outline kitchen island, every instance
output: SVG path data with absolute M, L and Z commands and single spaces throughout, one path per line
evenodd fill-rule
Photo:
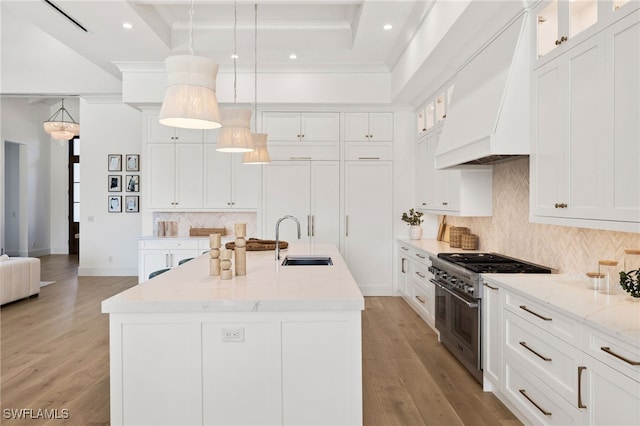
M 225 280 L 209 275 L 209 256 L 205 254 L 102 302 L 102 311 L 110 316 L 111 425 L 291 424 L 345 425 L 362 423 L 361 312 L 364 308 L 364 299 L 337 249 L 329 244 L 291 244 L 281 255 L 329 255 L 334 263 L 329 266 L 281 266 L 282 260 L 276 262 L 273 251 L 247 252 L 247 275 Z

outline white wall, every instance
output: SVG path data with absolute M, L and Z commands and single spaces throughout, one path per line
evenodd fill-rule
M 4 151 L 4 140 L 25 145 L 23 150 L 26 155 L 21 155 L 24 170 L 26 167 L 25 186 L 21 201 L 21 213 L 26 219 L 26 236 L 20 238 L 26 239 L 28 253 L 19 253 L 23 255 L 38 256 L 48 254 L 50 250 L 50 226 L 49 219 L 50 197 L 50 172 L 49 157 L 51 141 L 44 131 L 41 123 L 50 116 L 50 109 L 45 103 L 31 103 L 25 98 L 12 98 L 2 97 L 0 101 L 1 105 L 1 121 L 0 132 L 1 150 Z M 4 160 L 0 163 L 1 171 L 4 181 Z M 4 183 L 1 190 L 4 198 Z M 4 152 L 1 157 L 4 158 Z
M 20 205 L 19 194 L 20 172 L 19 167 L 20 151 L 20 145 L 12 142 L 5 142 L 4 180 L 5 206 L 5 216 L 6 220 L 5 224 L 4 251 L 11 256 L 15 256 L 19 255 L 20 249 Z
M 109 213 L 107 209 L 108 195 L 123 195 L 123 204 L 125 192 L 116 194 L 107 192 L 107 175 L 112 174 L 120 174 L 124 176 L 125 172 L 117 173 L 107 171 L 107 155 L 112 154 L 141 154 L 142 126 L 142 112 L 122 103 L 120 99 L 111 100 L 84 98 L 80 100 L 81 128 L 81 170 L 80 174 L 81 186 L 80 261 L 78 273 L 82 275 L 132 276 L 137 275 L 138 263 L 138 239 L 141 235 L 141 213 Z M 141 167 L 145 166 L 145 158 L 141 155 Z

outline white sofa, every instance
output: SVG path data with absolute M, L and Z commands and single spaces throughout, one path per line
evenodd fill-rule
M 4 255 L 0 257 L 0 305 L 28 297 L 38 295 L 40 290 L 40 259 L 36 258 L 22 257 L 9 257 Z

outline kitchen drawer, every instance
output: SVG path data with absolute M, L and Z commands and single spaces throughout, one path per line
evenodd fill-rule
M 196 250 L 200 248 L 199 241 L 198 239 L 156 239 L 152 240 L 141 240 L 139 244 L 139 249 L 163 249 L 167 250 L 178 249 L 192 249 Z
M 414 260 L 427 266 L 431 266 L 431 262 L 429 258 L 429 254 L 426 252 L 408 244 L 399 241 L 399 247 L 400 251 L 404 253 L 410 257 Z
M 430 289 L 432 285 L 429 281 L 429 279 L 432 275 L 428 270 L 428 266 L 417 262 L 414 262 L 411 269 L 411 274 L 412 280 L 420 283 L 425 286 L 429 284 L 428 288 Z
M 271 160 L 339 160 L 340 154 L 339 145 L 334 143 L 326 143 L 293 142 L 289 143 L 268 143 L 268 147 L 269 155 Z
M 637 382 L 640 382 L 640 347 L 598 331 L 587 326 L 584 326 L 583 351 L 594 358 L 599 360 L 608 366 L 631 378 Z
M 346 144 L 345 153 L 345 160 L 349 161 L 360 160 L 393 160 L 393 145 L 389 143 L 365 143 L 351 142 Z
M 555 393 L 553 389 L 544 383 L 525 367 L 506 356 L 505 369 L 505 394 L 527 418 L 531 424 L 542 425 L 563 425 L 582 424 L 584 420 L 584 414 Z
M 530 372 L 550 386 L 559 394 L 570 403 L 578 400 L 578 394 L 576 374 L 582 355 L 581 351 L 535 326 L 508 310 L 504 310 L 504 317 L 505 353 L 517 360 Z
M 428 281 L 426 285 L 415 278 L 411 280 L 411 288 L 412 302 L 417 308 L 418 314 L 433 328 L 435 325 L 435 303 L 433 285 Z
M 530 299 L 507 291 L 505 302 L 505 308 L 531 323 L 536 325 L 542 329 L 577 348 L 581 348 L 581 324 L 573 319 Z

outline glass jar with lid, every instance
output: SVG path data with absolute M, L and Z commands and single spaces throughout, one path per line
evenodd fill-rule
M 599 260 L 598 265 L 598 273 L 603 274 L 601 283 L 600 292 L 604 294 L 617 294 L 619 286 L 618 284 L 619 270 L 618 266 L 619 262 L 615 260 L 608 260 Z

